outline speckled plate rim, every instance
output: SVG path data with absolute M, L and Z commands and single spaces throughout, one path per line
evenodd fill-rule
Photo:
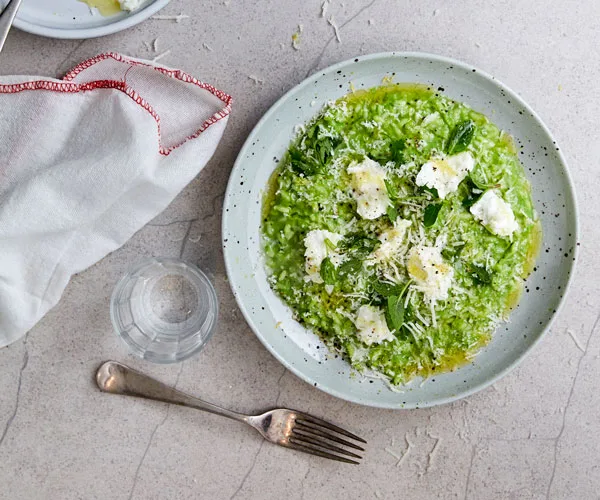
M 113 34 L 127 29 L 139 24 L 158 12 L 168 4 L 171 0 L 153 0 L 155 1 L 140 10 L 132 13 L 123 18 L 117 19 L 113 22 L 101 26 L 90 28 L 75 28 L 71 29 L 52 27 L 26 21 L 20 18 L 18 12 L 12 25 L 20 30 L 33 34 L 50 38 L 63 39 L 87 39 L 100 37 Z
M 572 257 L 568 262 L 567 276 L 562 294 L 551 315 L 536 338 L 510 363 L 500 370 L 474 386 L 451 395 L 423 401 L 415 404 L 390 404 L 374 400 L 366 401 L 361 398 L 349 395 L 328 385 L 326 381 L 314 379 L 306 374 L 272 346 L 264 336 L 235 288 L 238 283 L 232 255 L 226 244 L 228 231 L 228 209 L 236 178 L 236 173 L 244 162 L 247 153 L 264 124 L 274 118 L 282 104 L 292 97 L 298 92 L 328 74 L 341 71 L 359 61 L 393 58 L 413 58 L 439 62 L 462 69 L 468 72 L 476 72 L 482 77 L 529 113 L 541 130 L 556 147 L 556 154 L 565 176 L 568 194 L 572 200 L 572 216 L 574 224 L 571 228 L 572 241 L 579 242 L 579 212 L 573 181 L 563 154 L 550 130 L 536 112 L 515 92 L 488 73 L 468 64 L 452 58 L 423 52 L 380 52 L 349 59 L 332 65 L 309 76 L 278 99 L 255 125 L 241 149 L 231 172 L 223 203 L 222 234 L 225 266 L 230 286 L 243 316 L 259 340 L 276 359 L 287 369 L 306 382 L 331 395 L 356 404 L 387 409 L 414 409 L 431 407 L 449 403 L 472 395 L 492 385 L 518 366 L 540 341 L 549 330 L 565 302 L 566 297 L 572 283 L 579 250 L 577 244 L 573 248 Z

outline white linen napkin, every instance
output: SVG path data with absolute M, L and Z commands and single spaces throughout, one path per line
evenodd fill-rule
M 230 96 L 180 71 L 108 52 L 83 62 L 60 80 L 36 77 L 0 76 L 0 261 L 0 348 L 22 337 L 50 309 L 58 302 L 71 276 L 85 269 L 125 243 L 132 235 L 165 208 L 182 188 L 195 177 L 211 157 L 223 133 L 231 108 Z

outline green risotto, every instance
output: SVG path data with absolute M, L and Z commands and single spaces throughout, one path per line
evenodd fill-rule
M 385 377 L 396 386 L 416 376 L 426 377 L 467 363 L 490 339 L 493 331 L 518 303 L 523 281 L 531 271 L 541 242 L 541 228 L 533 207 L 529 185 L 510 136 L 500 130 L 483 115 L 424 86 L 390 85 L 350 94 L 325 106 L 318 116 L 300 130 L 272 178 L 264 203 L 262 237 L 271 288 L 290 306 L 297 320 L 320 336 L 333 352 L 341 354 L 359 371 Z

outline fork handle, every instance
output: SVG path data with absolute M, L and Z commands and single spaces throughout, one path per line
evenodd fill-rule
M 115 361 L 107 361 L 101 365 L 96 374 L 96 382 L 100 390 L 107 393 L 131 396 L 159 401 L 193 408 L 209 412 L 242 422 L 249 423 L 249 417 L 245 415 L 225 409 L 191 396 L 166 385 L 159 381 Z
M 5 6 L 4 10 L 0 10 L 0 51 L 1 51 L 10 29 L 12 25 L 14 19 L 21 3 L 21 0 L 9 0 L 8 4 Z

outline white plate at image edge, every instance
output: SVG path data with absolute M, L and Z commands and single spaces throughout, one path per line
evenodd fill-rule
M 170 0 L 149 0 L 138 10 L 130 13 L 124 12 L 111 16 L 104 17 L 98 13 L 93 13 L 87 5 L 77 0 L 24 0 L 13 23 L 15 27 L 26 32 L 46 37 L 62 39 L 88 39 L 113 34 L 139 24 L 159 11 L 168 4 Z

